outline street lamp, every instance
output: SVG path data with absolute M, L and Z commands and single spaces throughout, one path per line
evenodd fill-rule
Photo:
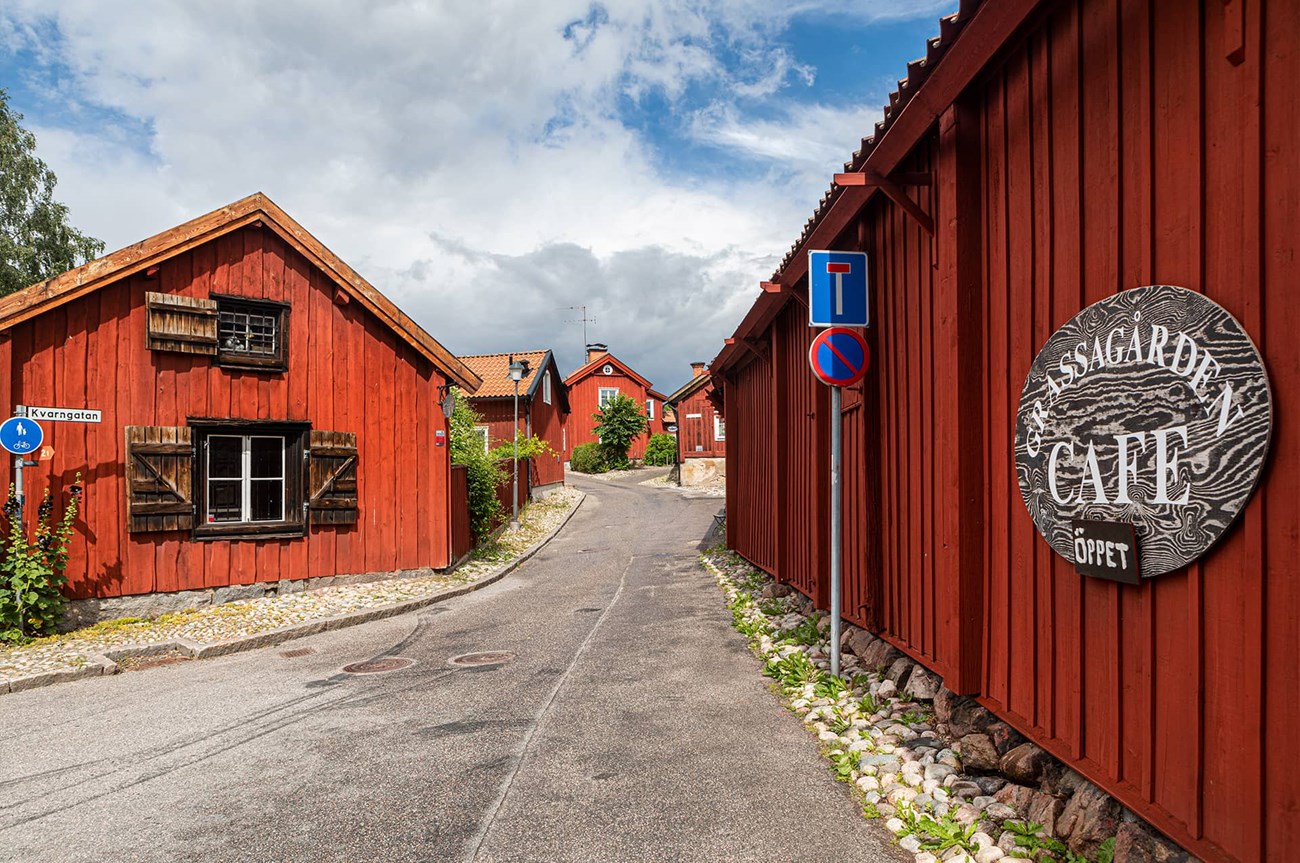
M 514 453 L 512 495 L 512 514 L 511 529 L 518 529 L 518 466 L 519 384 L 528 370 L 528 363 L 524 360 L 517 360 L 511 355 L 508 370 L 514 385 Z

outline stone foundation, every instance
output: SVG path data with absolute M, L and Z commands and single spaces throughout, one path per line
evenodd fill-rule
M 684 458 L 681 465 L 681 487 L 690 487 L 704 485 L 726 477 L 725 458 L 719 457 L 707 458 Z
M 1116 837 L 1113 863 L 1190 863 L 1196 859 L 1157 832 L 1115 799 L 1033 743 L 971 698 L 955 694 L 943 687 L 938 677 L 884 640 L 847 623 L 841 638 L 842 649 L 857 656 L 863 665 L 884 672 L 881 695 L 902 692 L 916 700 L 933 702 L 936 734 L 960 754 L 963 771 L 974 776 L 982 791 L 995 799 L 986 810 L 991 817 L 1012 818 L 1018 813 L 1043 826 L 1043 832 L 1064 842 L 1072 852 L 1091 859 L 1108 837 Z M 765 592 L 784 594 L 791 589 L 784 585 L 769 585 Z M 801 596 L 800 607 L 811 610 L 811 605 Z
M 369 583 L 391 579 L 431 575 L 437 571 L 429 567 L 390 572 L 318 577 L 306 579 L 272 581 L 199 590 L 134 595 L 118 597 L 69 600 L 58 631 L 67 632 L 103 621 L 127 617 L 150 618 L 164 614 L 222 604 L 238 600 L 252 599 L 331 587 Z

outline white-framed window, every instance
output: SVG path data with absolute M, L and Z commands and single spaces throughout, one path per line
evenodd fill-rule
M 713 435 L 715 441 L 725 441 L 725 423 L 723 417 L 715 415 L 713 421 Z
M 552 402 L 552 383 L 551 374 L 549 369 L 544 373 L 543 380 L 543 399 L 544 403 L 550 405 Z
M 605 364 L 602 368 L 602 373 L 605 375 L 612 375 L 614 372 L 614 367 L 610 364 Z
M 619 394 L 619 389 L 616 387 L 600 387 L 598 394 L 598 407 L 603 409 L 606 404 L 616 398 Z
M 647 418 L 650 420 L 655 420 L 655 403 L 654 399 L 647 398 L 646 405 Z
M 209 524 L 232 524 L 262 522 L 280 522 L 285 520 L 285 462 L 286 438 L 282 436 L 211 434 L 206 439 L 206 503 L 204 521 Z
M 481 436 L 483 450 L 485 454 L 489 451 L 489 428 L 486 426 L 474 426 L 474 434 Z

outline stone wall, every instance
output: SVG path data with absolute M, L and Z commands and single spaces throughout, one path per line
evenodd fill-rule
M 719 457 L 710 457 L 706 458 L 684 458 L 681 467 L 681 483 L 683 487 L 690 487 L 704 485 L 726 478 L 725 458 Z

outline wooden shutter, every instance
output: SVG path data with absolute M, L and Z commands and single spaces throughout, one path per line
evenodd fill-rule
M 333 524 L 356 523 L 358 518 L 357 469 L 358 457 L 355 433 L 311 430 L 310 439 L 307 484 L 307 504 L 310 522 L 318 524 Z
M 153 292 L 146 293 L 148 347 L 153 350 L 212 355 L 217 354 L 218 338 L 218 319 L 217 304 L 215 300 Z
M 128 528 L 129 532 L 191 530 L 195 523 L 195 507 L 193 497 L 194 450 L 192 442 L 192 430 L 188 427 L 157 427 L 127 426 L 126 431 L 126 476 L 128 500 Z

